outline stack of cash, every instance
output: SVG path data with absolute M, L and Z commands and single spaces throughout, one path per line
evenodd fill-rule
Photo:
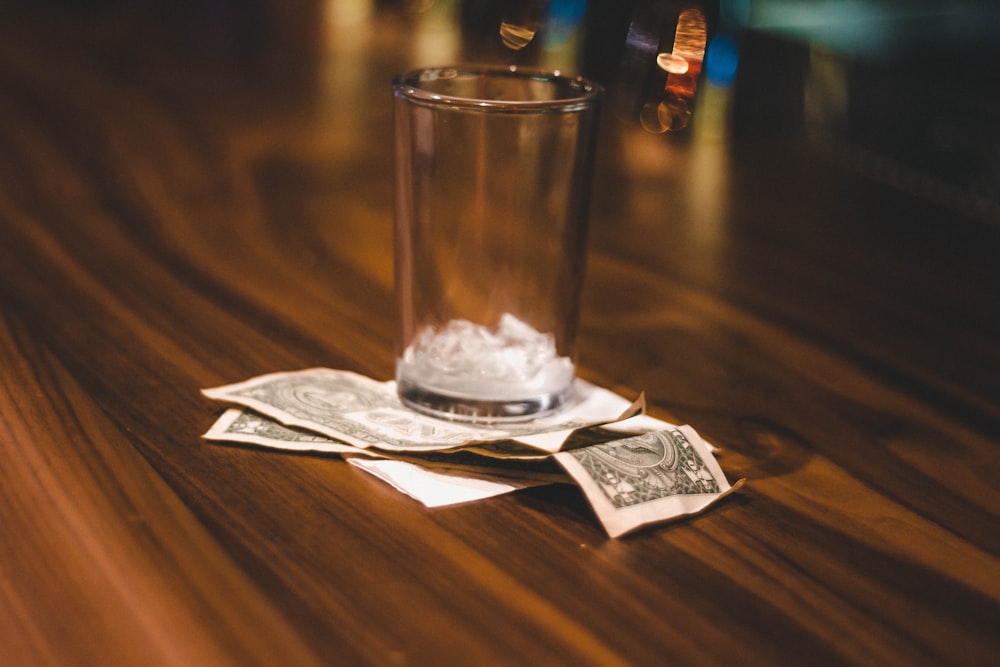
M 399 402 L 394 382 L 380 382 L 349 371 L 315 368 L 305 370 L 266 374 L 243 382 L 202 390 L 205 396 L 231 405 L 204 436 L 207 440 L 243 443 L 286 450 L 333 453 L 431 508 L 467 502 L 542 484 L 574 483 L 580 487 L 608 535 L 614 538 L 644 527 L 699 513 L 743 484 L 729 485 L 709 446 L 690 426 L 675 426 L 644 414 L 644 397 L 632 401 L 578 379 L 567 405 L 554 415 L 519 424 L 483 425 L 441 420 L 414 412 Z

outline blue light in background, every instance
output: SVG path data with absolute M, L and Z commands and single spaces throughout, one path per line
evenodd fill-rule
M 736 74 L 738 62 L 738 48 L 735 40 L 729 34 L 719 33 L 712 39 L 707 49 L 705 63 L 705 70 L 710 84 L 720 87 L 727 87 L 733 83 Z
M 549 6 L 549 27 L 550 39 L 558 43 L 566 41 L 579 26 L 583 19 L 585 12 L 586 0 L 552 0 Z
M 572 25 L 578 24 L 582 19 L 585 12 L 586 4 L 586 0 L 551 0 L 549 12 L 553 21 Z

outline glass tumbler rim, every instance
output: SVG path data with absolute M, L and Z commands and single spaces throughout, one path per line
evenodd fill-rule
M 571 112 L 594 106 L 604 94 L 602 86 L 582 76 L 565 75 L 558 70 L 548 70 L 540 68 L 496 65 L 478 65 L 474 64 L 416 68 L 397 75 L 393 79 L 394 96 L 403 97 L 415 103 L 430 106 L 439 106 L 485 112 Z M 436 90 L 432 83 L 456 80 L 460 77 L 510 79 L 550 84 L 553 89 L 566 91 L 566 94 L 544 99 L 515 99 L 493 98 L 486 96 L 469 96 Z

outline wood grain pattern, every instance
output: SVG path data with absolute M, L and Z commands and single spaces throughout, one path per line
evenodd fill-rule
M 703 517 L 609 541 L 574 486 L 552 486 L 431 512 L 334 458 L 207 444 L 199 438 L 220 410 L 197 390 L 266 372 L 324 365 L 388 379 L 393 367 L 391 76 L 416 59 L 414 17 L 381 6 L 363 22 L 339 30 L 318 2 L 291 3 L 27 3 L 2 10 L 0 45 L 0 663 L 13 664 L 823 664 L 988 665 L 1000 654 L 1000 345 L 1000 230 L 853 174 L 818 157 L 796 134 L 739 139 L 712 125 L 679 142 L 648 134 L 608 117 L 602 135 L 580 342 L 583 377 L 628 395 L 644 389 L 655 416 L 691 425 L 721 449 L 720 462 L 730 479 L 748 477 L 749 485 Z

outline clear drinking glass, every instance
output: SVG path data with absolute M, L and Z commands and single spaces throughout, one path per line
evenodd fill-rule
M 393 81 L 396 149 L 396 287 L 399 309 L 396 380 L 401 401 L 415 409 L 443 418 L 488 422 L 527 420 L 552 412 L 565 402 L 574 377 L 574 343 L 585 262 L 587 217 L 601 88 L 583 79 L 511 67 L 452 67 L 416 70 L 399 76 Z

